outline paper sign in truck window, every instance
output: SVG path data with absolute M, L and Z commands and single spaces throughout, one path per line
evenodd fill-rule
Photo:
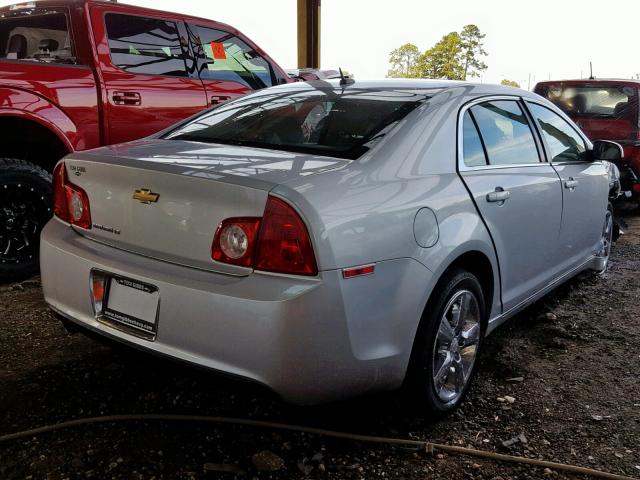
M 210 42 L 210 46 L 212 51 L 212 57 L 217 60 L 226 60 L 226 53 L 223 44 L 219 42 Z

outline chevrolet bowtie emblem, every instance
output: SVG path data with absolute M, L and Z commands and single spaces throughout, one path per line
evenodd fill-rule
M 140 201 L 142 203 L 147 204 L 154 203 L 158 201 L 160 195 L 156 193 L 152 193 L 150 189 L 136 189 L 133 195 L 133 199 Z

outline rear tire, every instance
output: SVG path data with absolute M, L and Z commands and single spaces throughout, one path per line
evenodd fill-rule
M 403 403 L 419 414 L 434 418 L 439 418 L 455 410 L 463 400 L 472 382 L 478 357 L 486 329 L 486 307 L 480 283 L 474 275 L 462 269 L 455 269 L 445 274 L 434 291 L 424 313 L 415 340 L 409 369 L 402 394 Z
M 39 239 L 41 230 L 52 215 L 52 177 L 47 171 L 24 160 L 0 158 L 0 283 L 25 279 L 37 273 L 39 265 Z

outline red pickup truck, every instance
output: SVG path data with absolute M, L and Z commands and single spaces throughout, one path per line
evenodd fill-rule
M 47 0 L 0 7 L 0 281 L 22 278 L 38 271 L 38 233 L 51 214 L 51 171 L 58 160 L 68 153 L 144 137 L 209 107 L 254 90 L 291 81 L 290 77 L 260 48 L 234 28 L 214 21 L 104 1 L 90 0 Z
M 624 147 L 624 160 L 618 163 L 621 175 L 621 181 L 625 196 L 640 200 L 640 81 L 628 79 L 592 79 L 547 81 L 536 84 L 534 91 L 558 105 L 593 140 L 599 139 L 616 141 Z

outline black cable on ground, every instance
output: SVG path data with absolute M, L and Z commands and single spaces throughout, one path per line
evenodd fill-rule
M 605 472 L 589 468 L 523 457 L 502 454 L 486 451 L 416 440 L 353 434 L 310 427 L 267 421 L 214 416 L 147 414 L 138 415 L 117 415 L 83 418 L 0 436 L 0 442 L 29 437 L 39 434 L 72 427 L 91 424 L 130 421 L 181 421 L 239 425 L 291 431 L 364 442 L 381 444 L 409 446 L 423 448 L 430 453 L 436 450 L 452 454 L 458 454 L 507 462 L 524 464 L 576 474 L 586 475 L 596 478 L 615 480 L 639 480 L 632 477 Z

